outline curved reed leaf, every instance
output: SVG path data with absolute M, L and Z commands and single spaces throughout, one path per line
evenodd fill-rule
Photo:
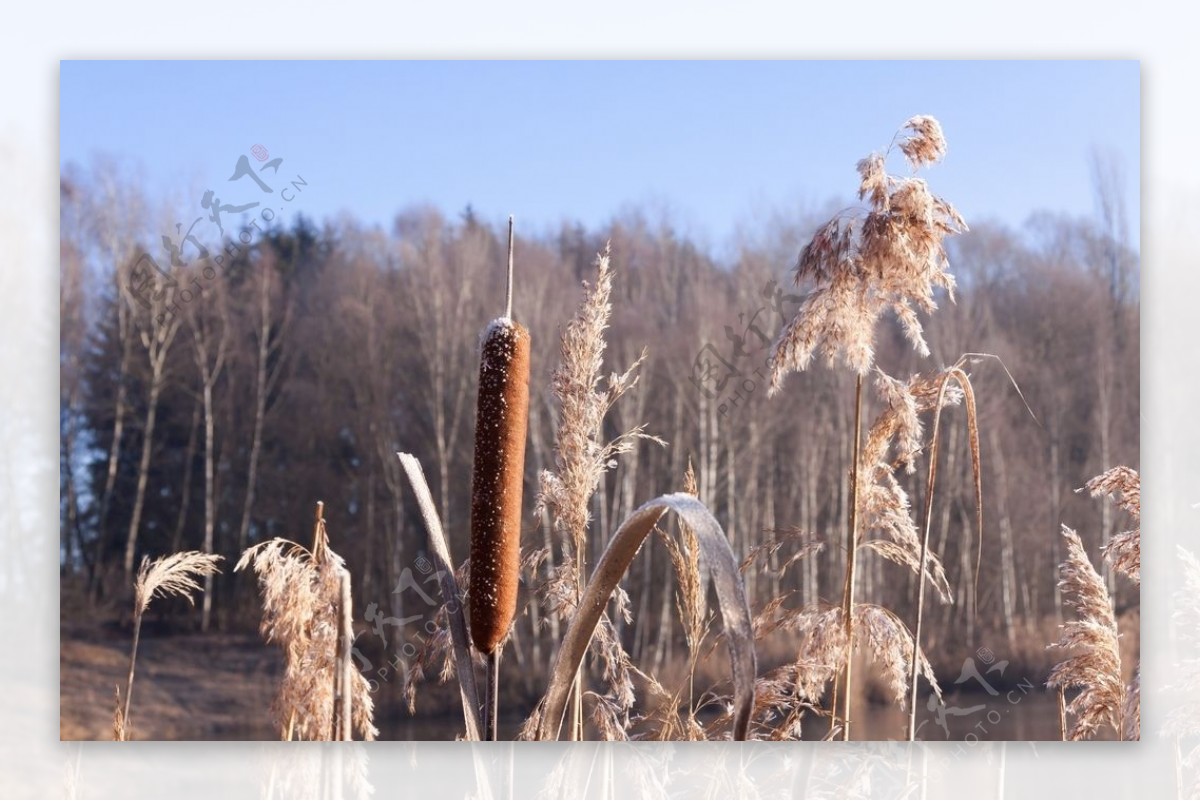
M 561 728 L 566 704 L 574 678 L 605 607 L 644 541 L 665 513 L 673 510 L 695 533 L 703 555 L 702 564 L 706 567 L 715 586 L 730 652 L 734 691 L 734 740 L 745 740 L 753 708 L 756 665 L 751 616 L 740 575 L 738 562 L 720 525 L 701 501 L 685 493 L 674 493 L 653 499 L 635 510 L 614 535 L 592 574 L 580 604 L 559 650 L 541 709 L 537 732 L 539 740 L 557 740 Z

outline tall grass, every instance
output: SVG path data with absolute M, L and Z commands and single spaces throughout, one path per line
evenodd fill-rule
M 347 626 L 349 575 L 343 560 L 330 546 L 322 504 L 318 502 L 311 549 L 282 538 L 271 539 L 245 550 L 234 571 L 250 568 L 256 573 L 263 600 L 263 614 L 260 630 L 266 641 L 278 643 L 285 655 L 285 671 L 271 708 L 282 739 L 320 740 L 351 739 L 354 731 L 365 740 L 372 740 L 379 734 L 373 723 L 374 705 L 367 680 L 349 658 L 353 637 Z
M 1056 647 L 1073 653 L 1054 667 L 1047 682 L 1049 687 L 1066 691 L 1079 690 L 1066 707 L 1072 720 L 1065 732 L 1066 739 L 1077 740 L 1092 737 L 1101 727 L 1110 726 L 1119 738 L 1122 734 L 1125 699 L 1125 688 L 1122 682 L 1119 637 L 1113 606 L 1104 582 L 1089 560 L 1078 535 L 1064 524 L 1062 531 L 1068 552 L 1060 568 L 1060 588 L 1076 613 L 1076 619 L 1064 623 Z
M 1107 585 L 1092 565 L 1077 534 L 1064 525 L 1062 530 L 1068 546 L 1067 556 L 1060 566 L 1060 586 L 1076 611 L 1076 619 L 1062 624 L 1060 639 L 1050 647 L 1067 651 L 1069 656 L 1053 668 L 1047 684 L 1064 694 L 1071 689 L 1079 691 L 1065 708 L 1072 718 L 1068 725 L 1064 715 L 1063 738 L 1074 740 L 1091 738 L 1104 727 L 1111 727 L 1119 739 L 1140 740 L 1140 664 L 1135 667 L 1128 685 L 1124 682 L 1119 642 L 1120 634 Z M 1110 496 L 1139 525 L 1114 537 L 1102 550 L 1102 557 L 1111 567 L 1136 585 L 1140 585 L 1140 477 L 1132 468 L 1118 465 L 1091 479 L 1079 491 L 1088 491 L 1093 497 Z
M 114 739 L 121 741 L 131 739 L 130 708 L 142 619 L 154 598 L 183 597 L 194 605 L 193 592 L 203 590 L 198 580 L 218 572 L 217 563 L 222 557 L 188 550 L 151 560 L 144 556 L 134 582 L 134 606 L 133 633 L 128 674 L 123 703 L 119 687 L 116 693 L 117 701 L 114 717 Z
M 930 355 L 918 314 L 936 311 L 935 289 L 945 289 L 953 300 L 954 278 L 949 272 L 944 239 L 968 228 L 951 204 L 932 194 L 923 178 L 889 174 L 886 162 L 894 147 L 899 149 L 914 173 L 943 159 L 947 143 L 937 119 L 917 115 L 906 122 L 887 149 L 858 161 L 859 198 L 868 204 L 860 214 L 849 209 L 830 218 L 802 249 L 795 270 L 796 285 L 810 285 L 796 316 L 785 325 L 772 347 L 769 395 L 776 395 L 790 372 L 807 370 L 818 351 L 832 367 L 839 363 L 855 373 L 852 461 L 849 467 L 850 503 L 845 549 L 846 557 L 840 623 L 844 628 L 845 652 L 834 686 L 834 725 L 840 725 L 842 739 L 850 740 L 853 658 L 858 614 L 856 600 L 857 564 L 863 531 L 873 526 L 864 513 L 876 513 L 877 523 L 890 538 L 869 546 L 883 557 L 911 566 L 918 574 L 920 591 L 923 595 L 928 547 L 918 547 L 906 499 L 887 464 L 876 470 L 879 445 L 886 451 L 892 434 L 902 434 L 900 460 L 910 470 L 920 427 L 913 395 L 902 393 L 903 384 L 881 373 L 879 385 L 888 409 L 879 424 L 886 426 L 889 411 L 897 424 L 891 431 L 884 427 L 873 451 L 869 433 L 865 453 L 862 438 L 864 379 L 874 367 L 874 339 L 878 321 L 891 310 L 918 355 Z M 891 638 L 875 653 L 889 670 L 896 666 L 888 661 Z M 911 638 L 910 656 L 914 674 L 920 661 L 916 638 Z M 876 477 L 882 482 L 863 486 Z M 886 618 L 871 617 L 876 624 Z

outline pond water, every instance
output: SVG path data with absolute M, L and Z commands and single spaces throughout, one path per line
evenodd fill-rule
M 933 695 L 918 701 L 917 738 L 924 741 L 959 741 L 970 740 L 1013 741 L 1060 740 L 1057 696 L 1037 686 L 1022 685 L 998 690 L 993 694 L 980 690 L 946 692 L 941 705 Z M 908 715 L 895 706 L 870 703 L 856 707 L 851 732 L 853 740 L 904 740 L 907 736 Z M 821 739 L 829 730 L 824 721 L 805 726 L 804 739 Z

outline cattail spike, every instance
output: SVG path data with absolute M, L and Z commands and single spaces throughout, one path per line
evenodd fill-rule
M 530 339 L 528 330 L 509 319 L 499 319 L 492 322 L 483 336 L 477 408 L 471 518 L 470 630 L 475 647 L 483 654 L 491 654 L 506 637 L 516 609 L 520 563 L 520 539 L 525 447 L 528 419 Z

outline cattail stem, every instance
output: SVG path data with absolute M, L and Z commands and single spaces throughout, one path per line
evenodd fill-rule
M 486 675 L 484 722 L 484 740 L 493 742 L 498 740 L 498 703 L 499 669 L 502 646 L 498 646 L 495 650 L 486 656 Z
M 853 467 L 851 473 L 851 499 L 847 543 L 847 559 L 843 606 L 843 615 L 846 632 L 847 650 L 841 701 L 842 740 L 848 742 L 850 738 L 850 715 L 852 688 L 852 674 L 854 650 L 854 629 L 853 620 L 858 528 L 862 401 L 863 378 L 859 374 L 856 381 L 854 425 Z

